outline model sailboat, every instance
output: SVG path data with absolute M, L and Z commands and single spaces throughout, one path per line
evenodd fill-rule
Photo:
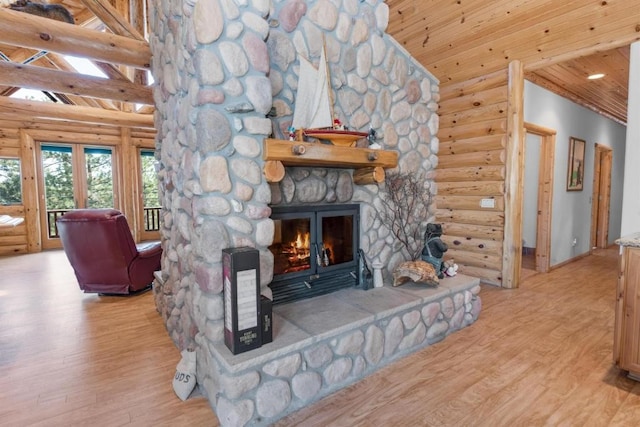
M 351 146 L 355 144 L 356 140 L 367 137 L 368 133 L 345 130 L 338 121 L 334 119 L 333 102 L 330 87 L 331 80 L 326 55 L 324 44 L 317 70 L 306 58 L 299 56 L 300 70 L 292 126 L 296 131 L 297 140 L 303 140 L 305 135 L 310 137 L 328 140 L 335 145 Z

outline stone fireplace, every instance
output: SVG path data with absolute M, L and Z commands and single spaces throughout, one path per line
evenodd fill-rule
M 298 73 L 297 56 L 302 55 L 317 63 L 324 39 L 332 77 L 336 114 L 352 130 L 375 129 L 381 148 L 399 153 L 398 171 L 421 175 L 433 195 L 436 188 L 431 178 L 437 162 L 438 81 L 385 33 L 389 7 L 381 0 L 331 0 L 159 0 L 151 4 L 150 17 L 156 111 L 157 153 L 163 210 L 161 230 L 164 250 L 162 270 L 154 287 L 156 305 L 177 348 L 197 351 L 197 381 L 223 425 L 264 425 L 351 383 L 409 352 L 444 338 L 447 334 L 474 322 L 480 309 L 478 280 L 457 278 L 435 290 L 407 287 L 400 289 L 386 287 L 366 292 L 351 288 L 274 308 L 274 343 L 235 357 L 223 345 L 222 248 L 252 246 L 260 252 L 261 293 L 270 297 L 276 262 L 271 249 L 278 231 L 272 213 L 303 205 L 358 204 L 360 231 L 352 245 L 363 250 L 368 261 L 381 263 L 387 284 L 395 266 L 408 258 L 380 218 L 380 197 L 378 185 L 354 185 L 350 169 L 290 167 L 280 183 L 268 183 L 263 173 L 263 140 L 268 137 L 283 139 L 291 122 Z M 320 246 L 311 256 L 324 255 Z M 436 207 L 428 207 L 432 217 Z M 304 301 L 313 301 L 313 309 Z

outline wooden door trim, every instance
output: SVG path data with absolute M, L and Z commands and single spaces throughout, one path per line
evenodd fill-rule
M 522 256 L 522 208 L 524 188 L 523 168 L 524 122 L 524 74 L 523 65 L 518 59 L 509 63 L 508 83 L 507 142 L 505 149 L 505 196 L 503 246 L 502 263 L 502 288 L 519 288 L 521 274 Z
M 596 143 L 594 150 L 594 172 L 592 202 L 591 224 L 590 251 L 594 248 L 606 248 L 608 245 L 608 235 L 610 199 L 612 158 L 612 148 Z M 605 168 L 603 169 L 603 160 L 605 163 Z
M 536 271 L 541 272 L 548 272 L 550 268 L 551 230 L 552 208 L 554 177 L 554 165 L 556 134 L 555 130 L 534 124 L 525 122 L 524 126 L 526 132 L 541 137 L 537 207 L 536 248 Z
M 19 134 L 21 154 L 20 152 L 21 164 L 23 202 L 25 213 L 25 222 L 27 237 L 27 253 L 39 252 L 42 250 L 41 231 L 39 216 L 40 216 L 40 205 L 38 189 L 38 175 L 36 142 L 33 137 L 23 129 L 19 129 Z

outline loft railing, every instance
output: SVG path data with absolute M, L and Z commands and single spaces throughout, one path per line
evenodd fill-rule
M 156 231 L 160 230 L 160 217 L 161 207 L 144 207 L 144 231 Z
M 160 217 L 161 207 L 144 207 L 144 231 L 158 231 L 160 228 Z M 68 209 L 56 209 L 47 211 L 47 220 L 48 238 L 59 238 L 56 220 L 70 210 Z
M 48 238 L 59 238 L 58 230 L 56 220 L 70 210 L 68 209 L 57 209 L 53 210 L 47 210 L 47 220 Z

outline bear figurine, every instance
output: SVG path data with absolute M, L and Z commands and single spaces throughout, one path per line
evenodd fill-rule
M 443 255 L 448 249 L 447 244 L 442 241 L 440 237 L 442 234 L 442 224 L 428 223 L 426 227 L 425 236 L 425 244 L 422 252 L 421 259 L 432 264 L 439 278 L 441 279 L 445 276 L 444 272 Z

